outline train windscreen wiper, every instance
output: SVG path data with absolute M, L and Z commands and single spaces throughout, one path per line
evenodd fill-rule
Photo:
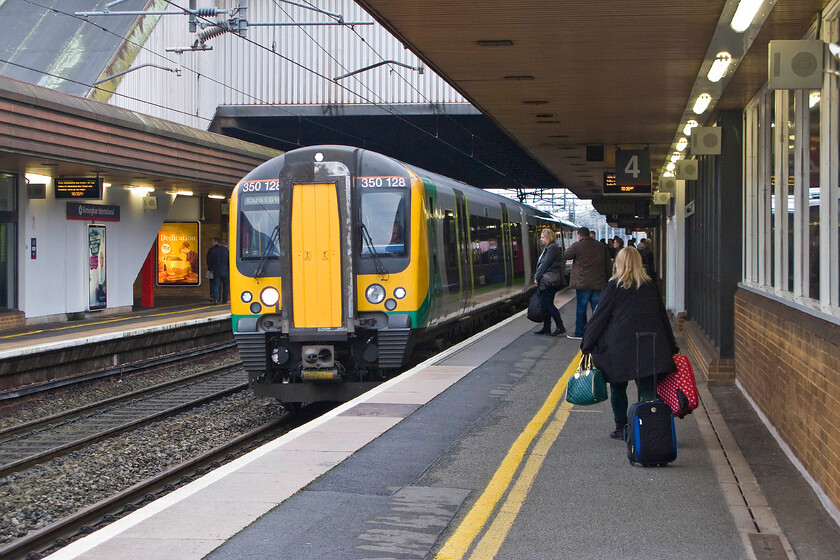
M 360 230 L 364 241 L 373 258 L 375 267 L 377 273 L 383 276 L 390 274 L 384 266 L 378 253 L 375 248 L 370 234 L 365 224 L 361 221 L 360 226 Z
M 279 240 L 280 227 L 278 223 L 274 228 L 268 242 L 263 251 L 255 273 L 255 277 L 262 277 L 265 266 L 268 260 L 269 255 L 272 249 Z

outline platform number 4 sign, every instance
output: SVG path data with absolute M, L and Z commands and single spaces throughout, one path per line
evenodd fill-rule
M 648 150 L 621 150 L 617 149 L 615 153 L 616 175 L 616 186 L 650 185 L 651 181 L 650 168 L 650 159 Z

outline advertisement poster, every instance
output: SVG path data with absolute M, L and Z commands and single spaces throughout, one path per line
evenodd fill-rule
M 88 240 L 89 256 L 88 266 L 89 272 L 89 310 L 103 309 L 107 307 L 106 270 L 105 266 L 106 244 L 106 230 L 105 226 L 97 225 L 88 225 Z
M 156 285 L 185 285 L 196 286 L 200 284 L 200 267 L 199 222 L 185 222 L 183 223 L 164 223 L 158 233 L 157 246 L 158 279 Z

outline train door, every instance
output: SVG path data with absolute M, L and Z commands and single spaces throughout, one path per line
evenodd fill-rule
M 455 197 L 457 234 L 459 258 L 459 274 L 461 289 L 461 302 L 460 307 L 462 312 L 467 310 L 470 304 L 472 288 L 472 264 L 469 229 L 469 222 L 468 218 L 466 198 L 462 191 L 454 189 Z
M 341 327 L 341 300 L 342 296 L 340 234 L 337 193 L 335 184 L 294 184 L 292 196 L 291 229 L 291 264 L 293 307 L 293 325 L 297 328 Z
M 431 277 L 430 287 L 432 293 L 430 311 L 429 315 L 430 321 L 435 322 L 441 317 L 441 310 L 443 295 L 441 280 L 441 272 L 439 250 L 440 245 L 438 241 L 438 223 L 442 220 L 438 220 L 435 201 L 436 196 L 429 195 L 427 200 L 428 204 L 427 213 L 428 217 L 427 222 L 427 227 L 429 242 L 430 253 Z
M 505 283 L 507 287 L 511 287 L 513 278 L 512 259 L 511 225 L 510 224 L 508 207 L 503 203 L 501 204 L 502 224 L 502 231 L 505 274 Z

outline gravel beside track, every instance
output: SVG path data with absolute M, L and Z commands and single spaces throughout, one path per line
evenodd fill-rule
M 251 430 L 282 414 L 282 407 L 272 399 L 256 399 L 246 391 L 129 433 L 99 443 L 20 473 L 14 473 L 0 480 L 0 546 L 46 526 L 169 468 Z
M 164 366 L 153 372 L 139 372 L 105 381 L 98 381 L 78 386 L 73 386 L 30 398 L 21 399 L 22 403 L 7 407 L 0 416 L 0 429 L 49 416 L 61 412 L 155 385 L 168 380 L 179 379 L 209 368 L 232 364 L 239 362 L 239 353 L 234 349 L 229 349 L 200 358 L 194 358 L 176 365 Z

